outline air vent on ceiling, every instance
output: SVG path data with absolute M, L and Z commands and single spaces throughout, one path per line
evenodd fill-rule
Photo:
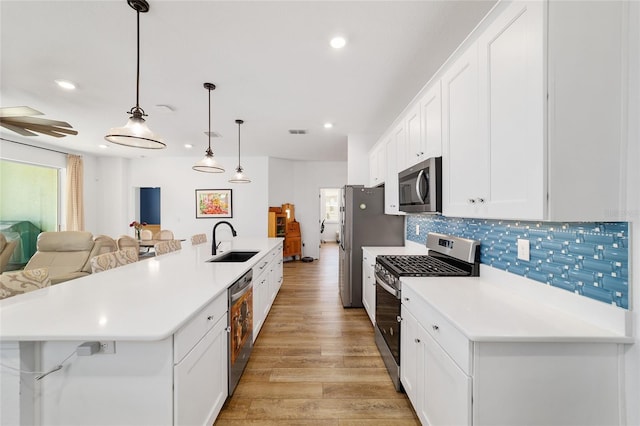
M 212 132 L 205 131 L 204 134 L 208 136 L 210 136 L 214 138 L 219 138 L 223 136 L 219 133 L 215 131 L 210 131 Z
M 303 134 L 307 134 L 307 130 L 301 129 L 290 129 L 289 132 L 290 134 L 294 134 L 298 135 Z

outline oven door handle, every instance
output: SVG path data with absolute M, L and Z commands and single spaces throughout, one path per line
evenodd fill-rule
M 400 292 L 396 289 L 395 289 L 384 282 L 378 277 L 376 275 L 376 283 L 381 286 L 384 290 L 395 296 L 398 299 L 400 299 Z
M 239 299 L 248 292 L 252 290 L 253 287 L 251 283 L 245 287 L 241 289 L 242 290 L 230 294 L 230 300 L 231 304 Z

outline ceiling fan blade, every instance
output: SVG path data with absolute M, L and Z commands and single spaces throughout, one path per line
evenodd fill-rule
M 71 129 L 54 126 L 45 125 L 39 124 L 25 123 L 21 123 L 23 128 L 32 131 L 40 133 L 50 134 L 46 132 L 55 132 L 58 134 L 63 134 L 60 136 L 55 137 L 62 137 L 66 134 L 76 135 L 78 131 Z
M 0 126 L 4 127 L 17 133 L 23 136 L 37 136 L 37 134 L 29 131 L 21 127 L 18 127 L 11 124 L 9 124 L 3 121 L 0 121 Z
M 14 117 L 4 118 L 0 117 L 0 120 L 8 122 L 12 124 L 19 125 L 23 123 L 33 124 L 40 125 L 47 125 L 61 127 L 66 127 L 71 128 L 72 126 L 67 122 L 35 117 L 25 117 L 21 116 L 19 117 Z
M 0 118 L 5 117 L 30 116 L 39 115 L 43 115 L 44 114 L 34 109 L 27 106 L 20 106 L 18 107 L 4 107 L 0 108 Z

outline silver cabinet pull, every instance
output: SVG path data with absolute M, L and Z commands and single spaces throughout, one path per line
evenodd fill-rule
M 408 302 L 409 300 L 410 302 L 410 298 L 406 297 L 404 297 L 404 300 Z
M 475 204 L 476 200 L 472 198 L 467 201 L 471 204 Z
M 419 338 L 415 338 L 414 341 L 416 343 L 420 343 L 420 339 Z
M 438 331 L 439 330 L 439 326 L 437 325 L 432 325 L 432 329 L 435 331 Z

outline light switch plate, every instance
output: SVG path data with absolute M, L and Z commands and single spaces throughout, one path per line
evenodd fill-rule
M 530 260 L 530 243 L 528 239 L 518 239 L 517 242 L 517 258 L 521 260 L 528 261 Z

